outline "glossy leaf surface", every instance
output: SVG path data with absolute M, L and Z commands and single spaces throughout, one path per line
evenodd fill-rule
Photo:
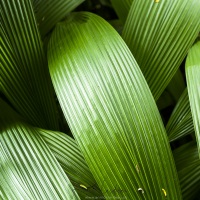
M 148 199 L 166 199 L 162 189 L 166 189 L 169 199 L 181 199 L 180 189 L 174 164 L 165 130 L 155 103 L 145 80 L 136 62 L 128 48 L 122 39 L 112 27 L 101 18 L 92 13 L 74 13 L 64 22 L 58 24 L 51 38 L 48 49 L 48 59 L 50 72 L 54 87 L 65 116 L 92 173 L 104 195 L 107 198 Z
M 133 2 L 128 15 L 122 36 L 129 47 L 142 71 L 156 101 L 164 90 L 176 72 L 196 38 L 200 30 L 200 0 L 192 0 L 190 1 L 186 0 L 178 1 L 180 0 L 157 1 L 149 0 L 143 1 L 133 0 Z

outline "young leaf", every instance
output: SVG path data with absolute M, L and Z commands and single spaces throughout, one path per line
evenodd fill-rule
M 176 105 L 174 109 L 166 126 L 166 130 L 169 138 L 169 141 L 172 141 L 177 139 L 186 135 L 194 132 L 194 128 L 190 106 L 187 89 L 185 89 L 179 100 Z
M 165 130 L 162 123 L 157 107 L 144 78 L 136 62 L 128 48 L 122 39 L 114 29 L 105 21 L 101 18 L 91 13 L 82 12 L 70 15 L 66 21 L 58 24 L 53 33 L 48 48 L 48 58 L 50 73 L 57 96 L 69 125 L 88 164 L 88 165 L 105 197 L 105 198 L 150 199 L 166 199 L 162 189 L 166 191 L 169 199 L 181 199 L 180 189 L 174 163 Z
M 45 1 L 47 0 L 34 0 L 33 3 L 33 7 L 35 14 L 37 22 L 42 38 L 54 27 L 56 23 L 60 21 L 62 19 L 70 12 L 83 2 L 85 0 L 58 0 L 60 1 L 51 0 Z
M 71 183 L 61 167 L 42 138 L 35 129 L 28 126 L 20 121 L 6 103 L 0 99 L 0 108 L 1 112 L 0 119 L 0 161 L 1 165 L 0 172 L 0 181 L 3 193 L 6 194 L 7 199 L 56 199 L 60 200 L 67 199 L 80 199 Z
M 58 121 L 56 113 L 56 107 L 53 94 L 53 89 L 48 70 L 46 61 L 43 50 L 42 45 L 31 5 L 31 0 L 25 0 L 11 1 L 3 0 L 1 3 L 1 8 L 2 21 L 1 25 L 2 29 L 2 54 L 1 77 L 0 89 L 2 92 L 12 104 L 20 114 L 30 121 L 33 125 L 51 129 L 58 130 Z
M 200 55 L 200 41 L 199 41 L 190 49 L 186 62 L 186 78 L 188 87 L 188 91 L 190 103 L 192 114 L 194 126 L 198 148 L 199 156 L 200 158 Z
M 143 73 L 155 99 L 157 100 L 172 78 L 195 40 L 200 30 L 200 0 L 167 0 L 169 1 L 162 0 L 158 1 L 152 0 L 141 1 L 133 0 L 122 35 L 122 36 L 132 52 Z

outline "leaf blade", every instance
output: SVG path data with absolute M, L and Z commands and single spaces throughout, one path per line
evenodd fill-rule
M 200 74 L 200 61 L 199 57 L 200 51 L 200 42 L 198 42 L 190 49 L 186 62 L 186 79 L 188 86 L 188 91 L 193 120 L 197 143 L 198 147 L 199 156 L 200 158 L 200 78 L 199 80 Z
M 142 199 L 143 197 L 155 199 L 164 199 L 162 188 L 166 189 L 168 196 L 174 199 L 181 199 L 178 182 L 174 181 L 177 176 L 175 171 L 168 140 L 156 106 L 148 87 L 137 64 L 123 41 L 113 28 L 99 17 L 93 14 L 84 13 L 74 14 L 69 17 L 68 21 L 58 24 L 51 38 L 48 49 L 48 60 L 52 81 L 62 109 L 72 131 L 97 182 L 105 197 L 117 197 L 132 199 Z M 144 188 L 145 194 L 140 193 L 140 188 Z M 167 172 L 162 172 L 166 170 L 170 170 Z M 167 178 L 164 174 L 168 174 Z M 157 150 L 162 148 L 162 151 Z
M 2 92 L 12 104 L 19 113 L 29 120 L 32 125 L 55 130 L 58 130 L 58 121 L 56 113 L 56 107 L 52 85 L 48 71 L 46 59 L 45 59 L 41 41 L 34 16 L 30 0 L 26 1 L 21 0 L 19 1 L 8 1 L 2 0 L 2 22 L 1 26 L 3 31 L 2 37 L 3 63 L 1 67 L 1 83 L 0 87 Z
M 40 31 L 42 38 L 55 26 L 55 24 L 61 20 L 70 12 L 83 2 L 85 1 L 83 0 L 63 0 L 59 1 L 49 0 L 48 3 L 44 0 L 40 1 L 36 0 L 33 3 L 33 7 Z
M 188 134 L 190 134 L 194 132 L 194 127 L 192 119 L 192 114 L 191 112 L 189 100 L 187 88 L 186 88 L 182 94 L 174 109 L 166 126 L 166 130 L 169 138 L 169 141 L 173 141 Z
M 7 104 L 0 99 L 0 105 L 2 113 L 0 116 L 0 147 L 1 161 L 0 180 L 3 191 L 8 195 L 9 199 L 57 199 L 80 199 L 70 182 L 63 170 L 41 137 L 34 128 L 32 128 L 22 122 L 17 118 L 17 114 L 12 111 Z
M 199 15 L 200 3 L 198 0 L 188 1 L 160 1 L 157 3 L 151 0 L 145 1 L 140 1 L 134 0 L 130 9 L 129 13 L 122 35 L 123 38 L 129 47 L 140 67 L 145 77 L 155 99 L 157 100 L 172 78 L 195 40 L 200 30 L 200 13 Z

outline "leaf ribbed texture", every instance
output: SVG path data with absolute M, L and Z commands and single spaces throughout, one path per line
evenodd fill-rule
M 169 141 L 172 141 L 177 139 L 186 135 L 194 132 L 194 127 L 192 119 L 192 114 L 191 112 L 187 89 L 185 89 L 179 100 L 176 105 L 174 109 L 166 126 L 166 130 L 169 138 Z
M 181 187 L 182 192 L 184 200 L 191 200 L 198 199 L 199 194 L 200 176 L 200 160 L 199 160 L 197 147 L 195 142 L 191 142 L 189 143 L 184 145 L 180 147 L 174 151 L 174 157 L 177 169 Z
M 200 41 L 194 45 L 190 50 L 186 61 L 186 78 L 188 87 L 188 91 L 190 103 L 192 114 L 194 126 L 198 148 L 199 156 L 200 158 L 200 55 Z
M 92 197 L 92 196 L 104 198 L 100 190 L 97 185 L 95 180 L 89 169 L 77 144 L 74 139 L 63 133 L 59 132 L 52 131 L 46 130 L 38 130 L 38 131 L 46 143 L 65 172 L 75 188 L 81 199 L 85 199 L 87 197 Z M 82 188 L 80 185 L 84 185 L 87 189 Z
M 58 121 L 56 113 L 56 107 L 54 100 L 52 83 L 51 83 L 46 60 L 45 59 L 41 41 L 32 9 L 30 0 L 9 1 L 5 0 L 1 0 L 1 5 L 2 25 L 1 23 L 2 33 L 2 64 L 0 67 L 0 89 L 20 114 L 30 121 L 31 124 L 45 128 L 56 130 L 58 130 Z
M 162 189 L 166 189 L 169 199 L 181 199 L 179 184 L 167 137 L 158 110 L 145 80 L 136 62 L 128 48 L 124 42 L 114 29 L 105 21 L 101 18 L 91 13 L 82 12 L 73 14 L 64 22 L 57 25 L 52 35 L 48 48 L 48 59 L 50 72 L 54 87 L 63 112 L 93 175 L 106 198 L 149 199 L 165 199 Z M 145 192 L 143 194 L 140 188 Z
M 157 3 L 156 1 L 150 0 L 143 1 L 133 0 L 122 35 L 122 36 L 132 52 L 145 77 L 155 99 L 157 100 L 172 78 L 195 40 L 200 30 L 200 0 L 169 0 L 167 1 L 161 0 Z
M 42 138 L 35 129 L 24 124 L 14 117 L 12 112 L 4 102 L 0 100 L 1 115 L 0 116 L 0 161 L 1 165 L 0 172 L 0 183 L 3 192 L 6 196 L 7 199 L 24 199 L 29 200 L 40 199 L 44 200 L 51 199 L 61 200 L 66 199 L 80 199 L 71 183 L 61 167 Z
M 43 0 L 36 0 L 34 1 L 33 2 L 33 7 L 35 14 L 38 26 L 39 27 L 42 38 L 55 26 L 55 24 L 65 17 L 68 13 L 74 9 L 83 2 L 85 1 L 83 0 L 58 0 L 60 1 L 54 0 L 47 0 L 49 1 Z
M 120 20 L 121 20 L 124 24 L 128 15 L 128 13 L 130 9 L 131 5 L 133 1 L 134 0 L 111 0 L 111 2 Z

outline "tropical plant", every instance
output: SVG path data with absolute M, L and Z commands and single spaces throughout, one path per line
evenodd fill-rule
M 200 45 L 199 37 L 200 25 L 200 0 L 171 0 L 167 1 L 161 0 L 110 0 L 58 0 L 1 0 L 2 59 L 0 71 L 0 198 L 4 200 L 31 200 L 60 199 L 64 200 L 81 199 L 120 199 L 135 200 L 139 199 L 158 200 L 164 199 L 175 200 L 180 199 L 191 200 L 198 199 L 200 180 Z

